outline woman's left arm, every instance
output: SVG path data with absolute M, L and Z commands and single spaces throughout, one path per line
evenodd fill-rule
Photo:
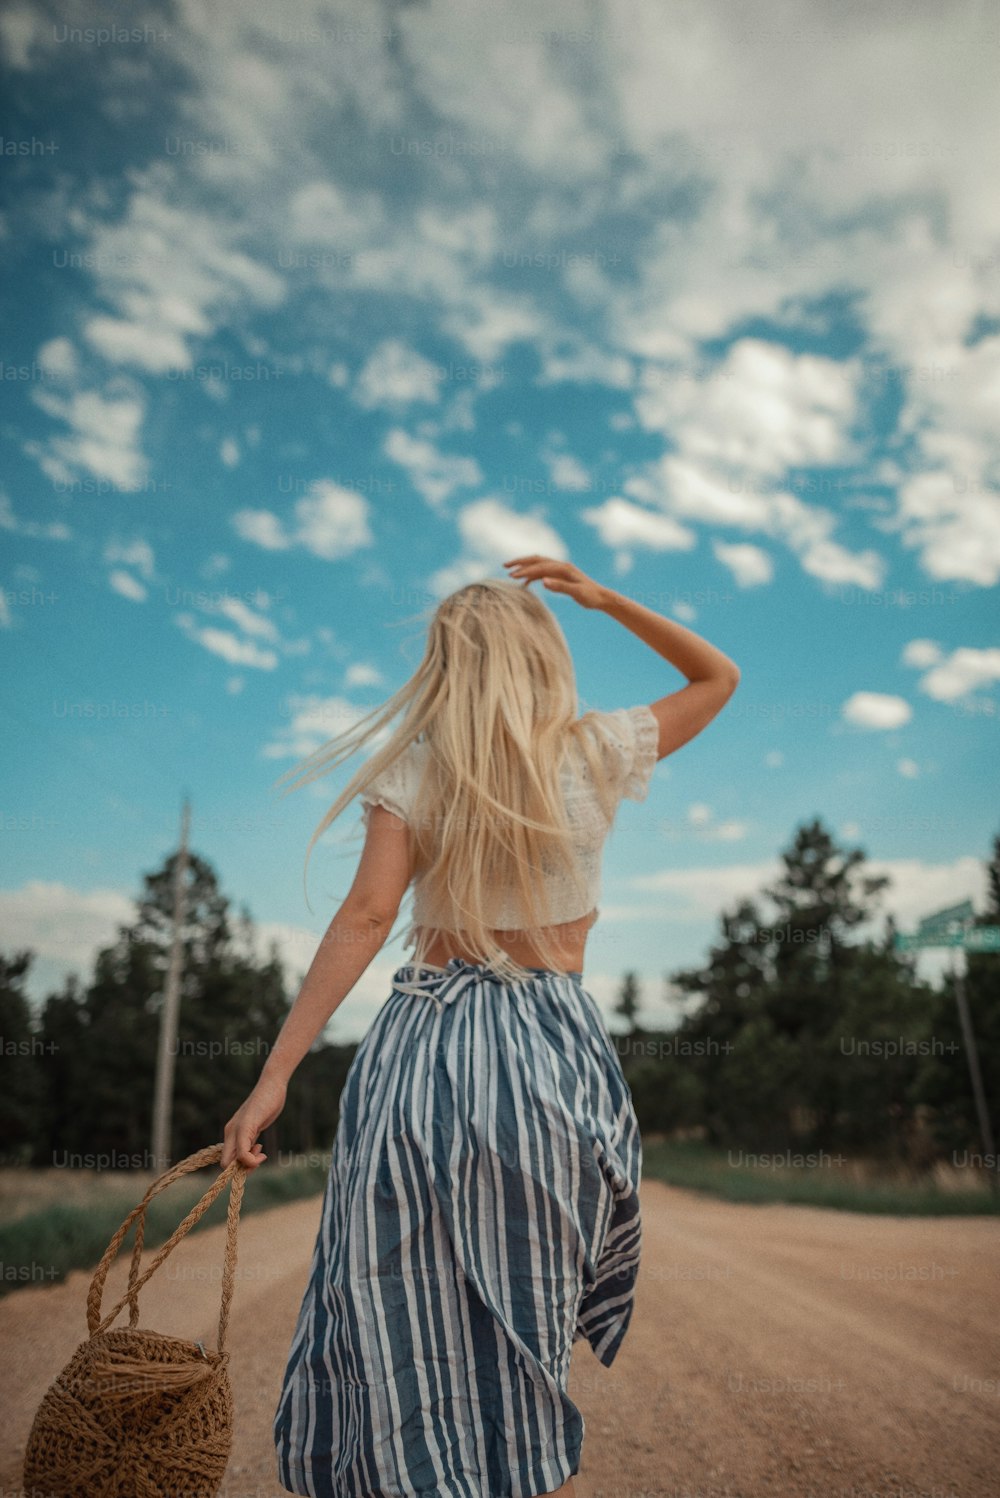
M 280 1030 L 253 1091 L 225 1125 L 221 1168 L 225 1168 L 234 1158 L 253 1169 L 267 1158 L 256 1139 L 283 1111 L 291 1076 L 335 1011 L 384 944 L 392 928 L 411 876 L 411 848 L 407 824 L 390 810 L 377 804 L 371 808 L 365 845 L 351 889 L 327 929 L 295 1001 Z

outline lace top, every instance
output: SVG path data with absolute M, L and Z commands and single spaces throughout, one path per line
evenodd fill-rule
M 603 846 L 611 824 L 605 819 L 585 762 L 581 756 L 578 774 L 567 763 L 561 771 L 567 811 L 574 831 L 574 847 L 585 884 L 586 898 L 582 901 L 573 881 L 554 871 L 546 882 L 554 924 L 574 920 L 596 911 L 600 890 L 600 865 Z M 596 725 L 606 776 L 617 797 L 644 801 L 657 759 L 659 724 L 647 704 L 605 712 L 590 711 L 582 721 Z M 360 796 L 366 827 L 370 806 L 379 803 L 408 821 L 427 752 L 427 744 L 415 740 L 391 767 L 374 779 Z M 486 923 L 494 929 L 517 930 L 531 925 L 515 891 L 491 891 L 486 904 Z M 414 877 L 413 919 L 403 943 L 409 945 L 417 927 L 427 924 L 454 931 L 454 915 L 448 911 L 432 911 L 422 894 L 420 874 Z

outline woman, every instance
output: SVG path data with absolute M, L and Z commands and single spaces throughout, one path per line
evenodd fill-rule
M 573 1493 L 585 1423 L 566 1391 L 573 1342 L 584 1336 L 605 1367 L 615 1358 L 631 1317 L 640 1250 L 641 1143 L 630 1092 L 601 1014 L 583 983 L 585 941 L 597 915 L 600 853 L 621 797 L 644 800 L 655 762 L 695 736 L 722 709 L 740 678 L 734 662 L 691 631 L 591 579 L 569 563 L 531 554 L 504 563 L 510 575 L 462 587 L 437 605 L 421 666 L 368 728 L 367 719 L 307 759 L 297 773 L 303 785 L 381 730 L 402 706 L 404 720 L 334 801 L 308 847 L 357 793 L 364 807 L 365 843 L 352 887 L 331 924 L 252 1094 L 225 1126 L 223 1159 L 255 1168 L 266 1158 L 257 1137 L 283 1109 L 289 1076 L 386 939 L 410 882 L 414 885 L 413 960 L 394 971 L 392 991 L 361 1042 L 345 1080 L 319 1231 L 273 1423 L 279 1478 L 288 1491 L 318 1498 L 518 1498 Z M 577 717 L 572 661 L 556 618 L 527 585 L 534 581 L 614 618 L 689 677 L 689 684 L 648 704 Z

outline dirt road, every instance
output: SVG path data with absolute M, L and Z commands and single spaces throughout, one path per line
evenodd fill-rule
M 986 1498 L 1000 1489 L 1000 1226 L 993 1220 L 881 1218 L 783 1206 L 755 1207 L 718 1202 L 647 1180 L 643 1182 L 643 1265 L 634 1320 L 613 1368 L 603 1369 L 583 1340 L 575 1345 L 569 1392 L 587 1421 L 577 1498 L 911 1498 Z M 318 1223 L 319 1197 L 242 1218 L 237 1282 L 229 1333 L 237 1422 L 233 1456 L 223 1489 L 224 1498 L 282 1498 L 273 1470 L 270 1422 Z M 91 1275 L 76 1271 L 64 1285 L 23 1289 L 0 1303 L 3 1338 L 0 1493 L 19 1492 L 23 1448 L 35 1409 L 49 1382 L 86 1334 L 85 1301 Z M 141 1324 L 215 1343 L 224 1233 L 219 1226 L 187 1238 L 143 1289 Z M 127 1284 L 127 1254 L 122 1253 L 110 1276 L 104 1305 L 109 1309 Z

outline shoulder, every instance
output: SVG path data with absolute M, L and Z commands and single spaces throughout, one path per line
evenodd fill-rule
M 647 794 L 649 781 L 658 758 L 659 744 L 659 723 L 648 704 L 638 704 L 607 711 L 591 710 L 580 720 L 596 732 L 602 745 L 609 773 L 619 783 L 621 794 L 635 800 L 643 800 Z
M 367 808 L 375 804 L 382 804 L 406 821 L 409 817 L 422 773 L 425 757 L 425 745 L 413 740 L 392 763 L 372 777 L 359 796 L 367 821 Z

